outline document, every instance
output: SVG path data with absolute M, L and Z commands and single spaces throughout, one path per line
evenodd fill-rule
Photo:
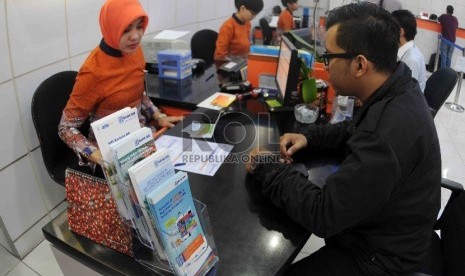
M 189 134 L 191 138 L 212 138 L 214 134 L 214 131 L 219 120 L 221 116 L 225 114 L 225 112 L 222 108 L 216 118 L 216 119 L 213 124 L 205 123 L 200 123 L 195 121 L 193 122 L 188 126 L 183 129 L 183 132 L 185 132 Z
M 220 110 L 224 108 L 229 106 L 230 104 L 236 100 L 236 96 L 234 95 L 220 92 L 216 92 L 216 93 L 212 95 L 197 105 L 197 107 L 202 107 L 204 108 L 216 110 Z
M 175 169 L 200 174 L 212 176 L 214 175 L 221 165 L 226 159 L 233 147 L 232 145 L 205 141 L 201 140 L 177 137 L 167 135 L 163 135 L 155 141 L 155 143 L 158 149 L 167 148 L 170 152 L 171 159 L 174 165 Z
M 153 38 L 157 39 L 161 39 L 172 40 L 177 39 L 189 33 L 189 31 L 180 31 L 168 30 L 164 30 L 158 34 Z

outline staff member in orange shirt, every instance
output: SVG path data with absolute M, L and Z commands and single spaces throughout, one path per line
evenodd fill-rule
M 237 11 L 227 20 L 223 24 L 220 28 L 216 43 L 216 47 L 214 57 L 215 60 L 227 60 L 236 57 L 241 57 L 245 58 L 250 51 L 251 39 L 251 26 L 250 21 L 254 19 L 257 14 L 262 10 L 264 5 L 262 0 L 235 0 L 235 4 Z
M 285 31 L 289 31 L 290 30 L 295 29 L 295 23 L 293 17 L 293 12 L 297 10 L 299 6 L 298 5 L 298 0 L 281 0 L 282 3 L 285 8 L 281 13 L 278 20 L 276 34 L 278 42 L 281 40 L 281 37 Z
M 80 69 L 70 97 L 62 115 L 58 128 L 59 137 L 77 154 L 81 165 L 87 164 L 93 166 L 102 162 L 102 156 L 97 146 L 91 128 L 88 137 L 84 136 L 78 129 L 88 118 L 92 122 L 121 109 L 128 106 L 137 108 L 141 126 L 147 126 L 153 129 L 164 127 L 173 127 L 175 122 L 181 121 L 181 117 L 165 115 L 154 105 L 144 91 L 144 74 L 145 62 L 140 43 L 142 37 L 148 23 L 148 17 L 138 0 L 107 0 L 102 7 L 99 20 L 103 38 L 98 46 L 91 52 Z
M 295 25 L 293 17 L 293 12 L 297 10 L 299 6 L 298 5 L 298 0 L 281 0 L 282 3 L 285 8 L 281 13 L 279 17 L 277 25 L 277 29 L 282 32 L 290 30 L 295 29 Z

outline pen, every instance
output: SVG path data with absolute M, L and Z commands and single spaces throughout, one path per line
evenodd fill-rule
M 212 78 L 214 77 L 214 74 L 211 74 L 210 76 L 206 78 L 205 82 L 207 82 Z
M 174 167 L 177 167 L 186 165 L 186 163 L 178 163 L 174 164 Z

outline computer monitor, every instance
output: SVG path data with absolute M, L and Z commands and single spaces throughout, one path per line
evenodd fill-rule
M 291 106 L 291 97 L 292 92 L 297 90 L 298 83 L 299 79 L 300 67 L 300 61 L 298 55 L 298 51 L 294 45 L 286 37 L 282 37 L 278 59 L 277 71 L 275 76 L 276 86 L 281 96 L 283 106 Z
M 284 33 L 284 37 L 285 35 L 294 45 L 297 49 L 302 49 L 308 51 L 313 52 L 314 44 L 315 46 L 314 41 L 312 37 L 312 32 L 311 28 L 300 28 L 302 29 L 297 29 L 287 32 Z M 321 55 L 325 50 L 325 48 L 323 44 L 317 39 L 316 44 L 316 53 L 317 55 Z M 296 39 L 295 35 L 296 36 L 302 39 L 300 40 Z

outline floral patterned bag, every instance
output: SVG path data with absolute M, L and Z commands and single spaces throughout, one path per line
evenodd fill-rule
M 65 180 L 66 194 L 66 198 L 68 202 L 68 223 L 71 231 L 84 236 L 98 243 L 133 257 L 132 246 L 132 240 L 131 229 L 122 220 L 117 210 L 109 188 L 105 179 L 104 179 L 68 168 L 67 167 Z

